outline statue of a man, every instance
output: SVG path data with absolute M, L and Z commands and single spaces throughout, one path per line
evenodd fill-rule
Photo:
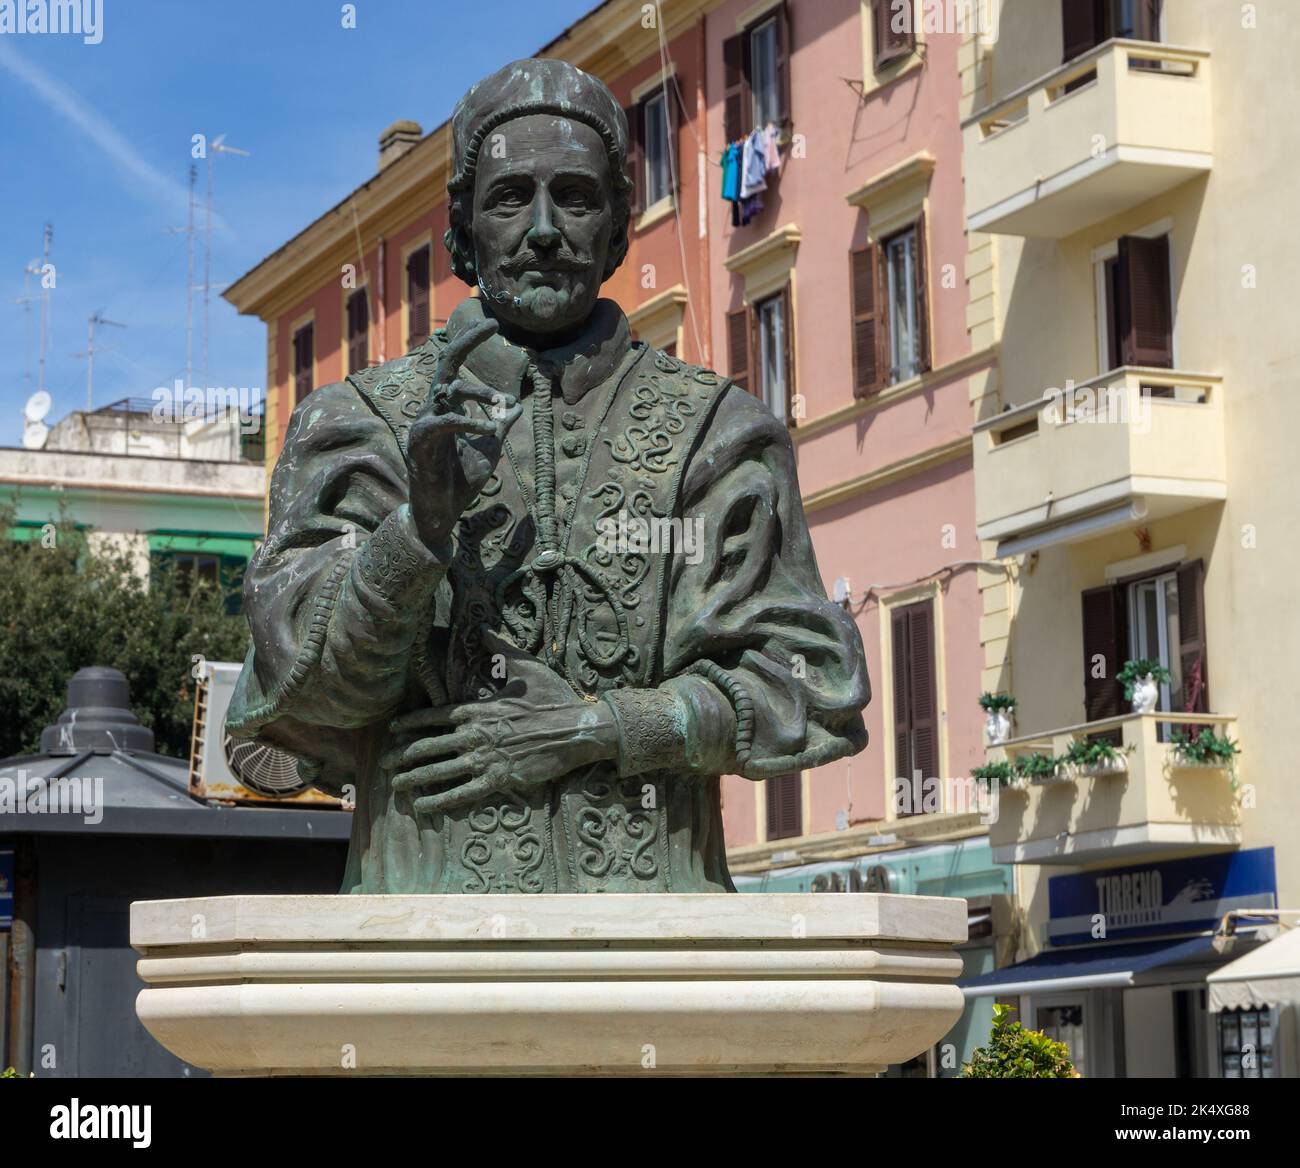
M 862 750 L 869 687 L 860 639 L 849 615 L 826 599 L 803 514 L 788 431 L 758 400 L 720 377 L 631 340 L 625 315 L 598 291 L 626 256 L 629 215 L 626 117 L 604 84 L 561 60 L 516 61 L 472 88 L 455 108 L 447 242 L 455 274 L 480 292 L 412 353 L 314 392 L 294 410 L 271 484 L 269 537 L 250 567 L 244 593 L 254 641 L 229 713 L 229 729 L 290 751 L 321 790 L 355 795 L 355 820 L 344 892 L 696 892 L 729 890 L 720 809 L 720 775 L 766 780 Z

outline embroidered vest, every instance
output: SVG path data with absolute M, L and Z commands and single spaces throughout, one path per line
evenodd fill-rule
M 508 437 L 496 472 L 459 521 L 456 558 L 449 572 L 452 603 L 449 624 L 428 656 L 444 661 L 446 688 L 452 702 L 491 698 L 505 681 L 483 634 L 487 629 L 531 655 L 589 699 L 613 688 L 650 688 L 662 681 L 662 645 L 670 553 L 662 538 L 682 535 L 679 494 L 688 460 L 727 383 L 715 374 L 647 348 L 633 349 L 610 380 L 589 390 L 581 411 L 565 408 L 563 400 L 534 390 Z M 727 889 L 717 780 L 655 772 L 621 780 L 612 764 L 565 777 L 527 796 L 506 792 L 432 818 L 440 848 L 434 892 L 551 892 L 714 891 Z M 410 425 L 423 409 L 446 334 L 436 332 L 424 345 L 399 360 L 354 374 L 348 379 L 392 429 L 405 456 Z M 537 442 L 550 443 L 564 472 L 551 476 Z M 538 500 L 559 481 L 553 508 Z

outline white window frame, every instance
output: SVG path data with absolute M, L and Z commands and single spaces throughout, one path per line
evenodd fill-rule
M 669 140 L 670 127 L 668 120 L 666 94 L 661 90 L 646 96 L 641 107 L 643 123 L 644 159 L 645 207 L 653 206 L 670 197 L 672 186 L 672 173 Z M 662 135 L 659 139 L 652 138 L 651 127 L 655 124 L 652 112 L 658 110 L 658 127 Z M 655 180 L 657 172 L 662 177 L 663 185 L 661 190 L 657 188 Z M 656 142 L 662 150 L 662 157 L 658 157 L 658 151 L 652 150 L 652 142 Z
M 1171 581 L 1177 591 L 1177 570 L 1161 573 L 1131 582 L 1128 586 L 1126 598 L 1129 618 L 1129 642 L 1131 646 L 1145 646 L 1148 638 L 1143 635 L 1145 620 L 1145 607 L 1138 602 L 1140 589 L 1153 588 L 1155 592 L 1156 608 L 1158 659 L 1169 670 L 1172 666 L 1172 655 L 1177 649 L 1169 644 L 1169 616 L 1166 585 Z M 1172 693 L 1169 683 L 1162 681 L 1160 685 L 1160 708 L 1164 713 L 1173 711 Z M 1135 650 L 1135 655 L 1145 655 L 1145 647 L 1138 654 Z
M 764 402 L 779 421 L 787 422 L 786 404 L 789 393 L 786 383 L 788 336 L 789 323 L 785 318 L 783 292 L 778 292 L 754 305 L 755 321 L 759 338 L 757 375 L 761 378 Z M 766 321 L 769 317 L 775 320 L 775 342 L 770 341 Z M 768 378 L 769 366 L 776 370 L 776 378 Z M 776 346 L 775 362 L 772 359 L 771 346 L 774 342 Z M 774 395 L 774 383 L 779 386 L 780 392 Z
M 750 57 L 751 95 L 751 115 L 754 128 L 762 128 L 769 122 L 778 123 L 780 112 L 780 81 L 777 54 L 779 46 L 776 14 L 760 21 L 748 30 Z M 770 67 L 765 78 L 767 93 L 761 95 L 758 83 L 758 49 L 760 34 L 768 34 L 771 46 Z M 764 97 L 769 97 L 772 108 L 769 116 L 764 116 L 762 105 Z
M 896 384 L 918 376 L 920 363 L 919 330 L 920 319 L 917 295 L 917 275 L 915 268 L 918 252 L 917 226 L 913 225 L 887 238 L 882 244 L 885 250 L 886 286 L 885 291 L 889 321 L 891 384 Z M 899 324 L 894 288 L 897 277 L 896 256 L 900 251 L 903 257 L 903 279 L 906 292 L 906 325 L 911 351 L 906 370 L 904 370 L 900 349 L 901 330 Z M 911 247 L 906 246 L 906 241 L 911 238 Z

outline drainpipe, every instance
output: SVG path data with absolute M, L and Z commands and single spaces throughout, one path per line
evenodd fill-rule
M 698 50 L 696 95 L 697 161 L 700 273 L 701 343 L 704 351 L 697 355 L 698 362 L 708 368 L 715 367 L 711 358 L 711 287 L 712 273 L 710 265 L 708 230 L 709 201 L 708 196 L 710 157 L 707 132 L 707 106 L 706 85 L 707 49 L 706 21 L 702 17 L 698 22 Z

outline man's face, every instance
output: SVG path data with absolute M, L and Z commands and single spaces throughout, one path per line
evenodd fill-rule
M 591 312 L 603 281 L 613 226 L 612 181 L 604 143 L 597 131 L 582 123 L 542 113 L 507 122 L 487 137 L 480 151 L 475 180 L 472 227 L 477 274 L 493 299 L 493 312 L 506 324 L 531 334 L 561 334 L 581 324 Z

